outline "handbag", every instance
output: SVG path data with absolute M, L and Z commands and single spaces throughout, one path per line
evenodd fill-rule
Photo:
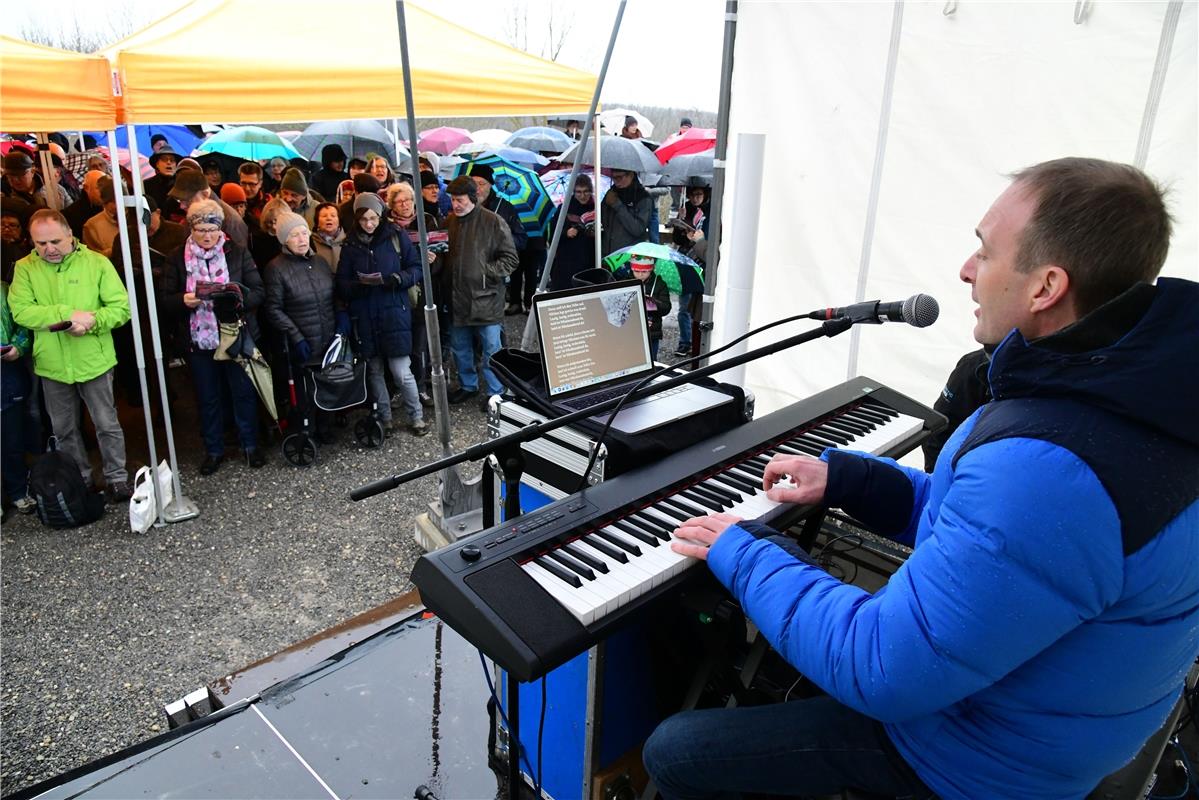
M 130 500 L 129 515 L 131 529 L 136 533 L 145 533 L 153 524 L 157 516 L 157 510 L 151 480 L 152 470 L 147 466 L 143 466 L 135 475 L 133 493 Z M 161 499 L 163 508 L 173 502 L 173 471 L 164 459 L 159 465 L 156 473 L 157 478 L 158 495 Z

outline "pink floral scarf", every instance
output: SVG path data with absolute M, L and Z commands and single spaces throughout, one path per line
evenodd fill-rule
M 225 284 L 229 282 L 229 274 L 224 252 L 226 236 L 222 231 L 216 245 L 208 250 L 203 250 L 190 236 L 186 241 L 184 252 L 186 272 L 186 292 L 194 293 L 198 282 Z M 220 341 L 218 322 L 211 301 L 205 300 L 192 311 L 190 321 L 190 337 L 196 348 L 200 350 L 216 350 Z

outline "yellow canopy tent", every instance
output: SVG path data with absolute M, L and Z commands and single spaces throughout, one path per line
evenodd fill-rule
M 0 130 L 11 132 L 44 132 L 66 130 L 111 130 L 116 126 L 116 108 L 113 97 L 111 66 L 101 55 L 87 55 L 34 44 L 0 35 Z
M 353 4 L 354 36 L 348 39 L 332 33 L 329 3 L 305 0 L 195 0 L 174 13 L 106 49 L 103 53 L 116 63 L 123 88 L 120 116 L 126 123 L 281 122 L 404 116 L 404 98 L 395 3 L 390 0 L 362 0 Z M 453 24 L 421 8 L 409 5 L 406 12 L 415 110 L 419 117 L 530 115 L 587 112 L 596 76 L 535 57 Z M 347 46 L 357 54 L 344 58 Z

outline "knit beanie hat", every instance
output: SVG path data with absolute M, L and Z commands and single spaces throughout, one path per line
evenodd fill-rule
M 427 186 L 434 185 L 439 186 L 439 180 L 435 174 L 427 172 L 422 172 L 420 178 L 421 176 L 420 184 L 422 189 Z
M 197 160 L 189 157 L 180 159 L 176 167 L 176 173 L 177 173 L 187 170 L 194 170 L 202 173 L 203 169 Z
M 296 167 L 291 167 L 285 171 L 280 184 L 280 190 L 287 190 L 302 195 L 308 195 L 308 185 L 302 173 Z
M 490 184 L 494 184 L 494 176 L 492 168 L 489 165 L 476 163 L 472 163 L 469 168 L 468 175 L 472 177 L 481 177 Z
M 298 227 L 308 228 L 307 223 L 303 217 L 293 212 L 288 211 L 279 214 L 275 220 L 276 236 L 280 244 L 286 244 L 289 235 Z
M 365 192 L 356 195 L 353 205 L 353 209 L 355 218 L 359 217 L 365 210 L 374 210 L 380 217 L 384 217 L 384 204 L 377 194 L 370 192 Z
M 221 198 L 226 204 L 233 205 L 243 203 L 247 203 L 247 198 L 244 191 L 240 185 L 236 183 L 229 182 L 222 185 L 220 191 Z
M 177 171 L 173 187 L 169 192 L 169 196 L 179 200 L 187 200 L 208 187 L 208 183 L 202 172 L 195 170 L 188 169 L 181 171 Z

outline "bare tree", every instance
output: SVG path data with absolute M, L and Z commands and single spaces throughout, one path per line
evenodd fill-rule
M 71 15 L 57 18 L 57 24 L 44 17 L 22 23 L 16 35 L 29 42 L 84 53 L 92 53 L 134 32 L 138 27 L 133 9 L 128 3 L 113 6 L 105 16 L 106 24 L 98 27 L 85 27 L 79 17 Z
M 573 28 L 574 20 L 574 13 L 563 14 L 555 10 L 559 7 L 557 1 L 552 1 L 549 6 L 547 25 L 547 38 L 542 55 L 552 61 L 556 62 Z
M 505 36 L 509 44 L 524 51 L 528 52 L 529 16 L 528 4 L 522 0 L 511 0 L 508 5 L 509 12 L 505 24 Z

